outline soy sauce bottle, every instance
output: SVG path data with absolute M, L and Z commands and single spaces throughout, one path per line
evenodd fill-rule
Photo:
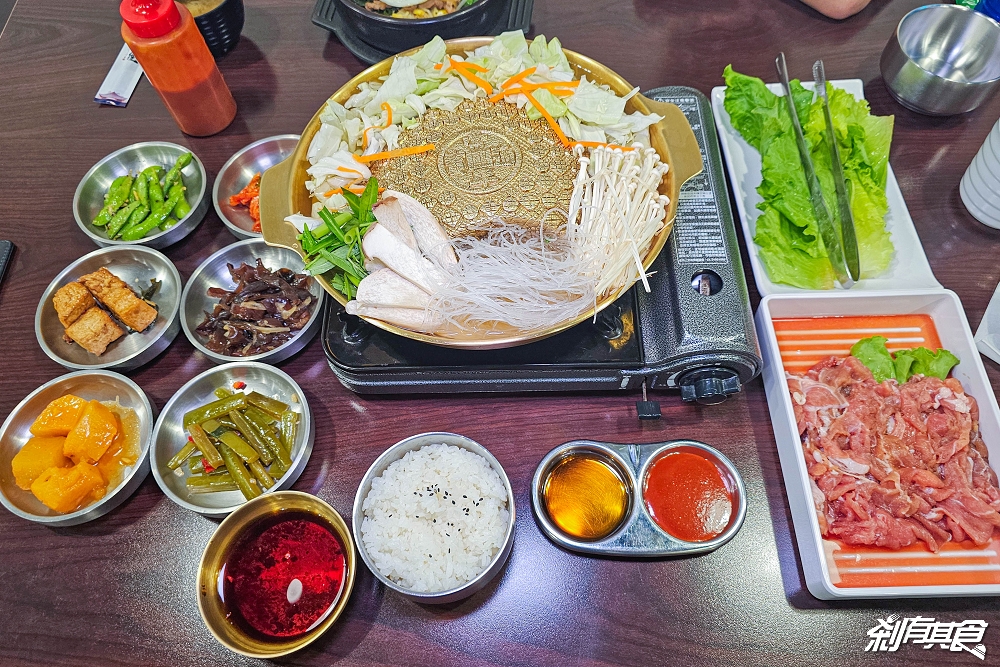
M 123 19 L 121 30 L 123 37 L 167 108 L 182 131 L 192 136 L 207 136 L 220 132 L 232 122 L 236 112 L 236 103 L 188 9 L 172 0 L 123 0 L 120 5 L 120 13 Z

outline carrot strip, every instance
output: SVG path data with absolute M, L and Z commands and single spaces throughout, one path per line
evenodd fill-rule
M 363 178 L 362 172 L 350 168 L 339 166 L 334 170 L 343 172 L 356 174 L 359 178 Z
M 387 102 L 383 102 L 381 106 L 382 109 L 386 110 L 387 114 L 387 120 L 385 124 L 382 129 L 388 128 L 392 123 L 392 110 L 391 105 Z
M 425 144 L 425 145 L 396 149 L 396 150 L 370 154 L 365 156 L 357 156 L 356 159 L 360 162 L 364 163 L 418 154 L 430 151 L 435 149 L 435 144 Z
M 443 68 L 443 64 L 441 63 L 436 63 L 433 68 L 436 70 L 440 70 Z
M 466 61 L 458 61 L 452 58 L 449 58 L 450 62 L 452 68 L 457 69 L 460 67 L 466 68 L 476 72 L 484 73 L 488 71 L 485 67 Z
M 537 67 L 531 67 L 509 78 L 501 84 L 501 88 L 506 88 L 518 82 L 535 73 Z
M 493 92 L 492 86 L 489 83 L 472 72 L 455 66 L 455 70 L 460 74 L 483 89 L 489 97 Z
M 525 90 L 523 93 L 531 103 L 548 122 L 564 146 L 568 146 L 569 141 L 555 120 L 547 110 L 533 97 L 529 91 Z

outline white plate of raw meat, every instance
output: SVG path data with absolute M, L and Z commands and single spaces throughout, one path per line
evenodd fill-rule
M 1000 595 L 1000 525 L 995 508 L 978 507 L 974 516 L 969 512 L 974 503 L 954 474 L 956 465 L 971 467 L 979 461 L 974 483 L 996 478 L 981 464 L 983 457 L 964 447 L 945 453 L 946 438 L 936 441 L 928 469 L 939 472 L 942 488 L 907 486 L 905 479 L 916 479 L 914 464 L 892 466 L 903 475 L 904 496 L 929 500 L 918 515 L 935 521 L 918 521 L 916 513 L 898 515 L 900 522 L 877 510 L 888 505 L 864 505 L 849 526 L 876 526 L 862 516 L 889 518 L 873 534 L 879 546 L 837 524 L 837 537 L 821 528 L 813 493 L 831 502 L 838 489 L 821 491 L 810 470 L 821 483 L 822 468 L 814 467 L 822 458 L 807 463 L 786 371 L 800 376 L 825 356 L 847 357 L 854 342 L 875 335 L 885 335 L 890 351 L 911 347 L 946 348 L 961 360 L 950 374 L 978 404 L 979 430 L 993 471 L 1000 465 L 1000 411 L 957 295 L 944 289 L 890 292 L 861 292 L 797 295 L 773 295 L 763 298 L 755 317 L 764 361 L 763 378 L 807 585 L 812 594 L 822 599 L 983 595 Z M 859 486 L 871 490 L 873 478 L 862 469 L 854 470 Z M 952 405 L 951 394 L 938 390 L 933 400 Z M 945 411 L 932 403 L 911 417 L 920 421 L 919 412 Z M 870 496 L 859 492 L 846 496 L 859 503 Z M 962 397 L 955 412 L 971 415 Z M 889 436 L 881 434 L 876 441 L 888 449 Z M 891 416 L 887 433 L 900 435 Z M 806 400 L 800 392 L 794 401 L 803 406 Z M 925 534 L 906 543 L 905 535 Z M 910 414 L 901 406 L 896 417 Z M 911 450 L 920 443 L 907 438 Z M 828 529 L 834 526 L 823 516 Z M 893 486 L 884 482 L 875 487 Z

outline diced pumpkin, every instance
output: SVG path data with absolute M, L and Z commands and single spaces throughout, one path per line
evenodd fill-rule
M 32 493 L 44 504 L 56 512 L 65 513 L 72 512 L 91 501 L 103 497 L 105 490 L 105 482 L 96 467 L 86 463 L 79 463 L 71 468 L 50 468 L 42 473 L 31 486 Z
M 17 486 L 25 490 L 29 490 L 33 482 L 45 471 L 50 468 L 62 468 L 68 466 L 71 462 L 64 456 L 63 449 L 66 437 L 34 437 L 29 439 L 11 461 L 11 465 Z
M 89 402 L 72 394 L 67 394 L 50 402 L 30 427 L 30 432 L 35 436 L 42 437 L 67 436 L 77 423 Z
M 97 463 L 97 467 L 108 484 L 108 488 L 116 488 L 120 482 L 126 469 L 137 462 L 140 452 L 139 444 L 140 422 L 135 410 L 122 406 L 116 402 L 103 402 L 116 416 L 118 423 L 118 432 L 112 444 Z
M 109 408 L 97 401 L 89 401 L 79 420 L 67 436 L 64 446 L 64 454 L 75 463 L 96 463 L 114 442 L 119 430 L 117 418 Z

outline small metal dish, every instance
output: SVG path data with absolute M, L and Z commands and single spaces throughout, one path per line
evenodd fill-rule
M 416 602 L 426 604 L 445 604 L 465 599 L 482 589 L 501 571 L 508 558 L 513 545 L 515 521 L 515 499 L 508 477 L 497 459 L 482 445 L 462 435 L 444 432 L 430 432 L 409 437 L 393 445 L 379 456 L 364 475 L 355 498 L 352 521 L 355 541 L 362 560 L 377 579 L 387 587 Z M 471 581 L 454 589 L 431 593 L 411 591 L 392 581 L 379 572 L 365 547 L 360 531 L 364 516 L 363 504 L 371 489 L 372 481 L 383 473 L 390 464 L 403 457 L 406 453 L 433 444 L 455 445 L 484 457 L 500 477 L 506 489 L 509 518 L 503 544 L 486 569 Z
M 198 605 L 200 614 L 206 626 L 219 642 L 234 652 L 251 657 L 270 659 L 289 654 L 310 644 L 331 627 L 343 613 L 353 589 L 357 567 L 354 543 L 350 530 L 338 512 L 320 498 L 301 492 L 284 491 L 261 496 L 244 504 L 221 523 L 210 540 L 201 558 L 198 575 Z M 287 512 L 306 512 L 318 518 L 332 529 L 344 548 L 345 574 L 342 590 L 330 613 L 306 634 L 281 642 L 263 642 L 250 636 L 228 618 L 222 595 L 223 586 L 220 579 L 232 549 L 239 545 L 246 529 L 259 521 Z
M 138 488 L 149 472 L 149 455 L 154 416 L 153 408 L 145 394 L 132 380 L 117 373 L 101 370 L 73 372 L 51 380 L 32 392 L 15 407 L 0 428 L 0 502 L 10 511 L 21 518 L 55 527 L 71 526 L 91 521 L 107 513 L 123 502 Z M 29 491 L 19 488 L 15 482 L 11 466 L 12 459 L 31 436 L 29 427 L 51 401 L 66 394 L 73 394 L 87 400 L 118 400 L 124 406 L 135 410 L 140 422 L 140 455 L 137 461 L 124 475 L 117 488 L 108 489 L 104 497 L 88 506 L 71 513 L 61 514 L 46 507 Z
M 220 387 L 231 389 L 234 382 L 243 381 L 248 390 L 254 390 L 287 403 L 299 412 L 300 416 L 296 439 L 291 454 L 292 466 L 264 495 L 289 488 L 299 478 L 311 455 L 315 434 L 307 401 L 299 385 L 287 374 L 266 364 L 251 362 L 238 362 L 215 367 L 198 375 L 179 389 L 164 407 L 153 430 L 150 463 L 155 480 L 166 495 L 180 506 L 208 517 L 223 518 L 247 502 L 240 491 L 193 494 L 188 493 L 184 474 L 169 469 L 166 464 L 188 440 L 182 422 L 184 413 L 215 400 L 214 390 Z
M 742 526 L 747 508 L 745 486 L 738 471 L 729 459 L 716 449 L 697 441 L 683 440 L 641 445 L 635 444 L 618 444 L 579 440 L 566 443 L 551 450 L 537 466 L 532 483 L 532 502 L 537 520 L 545 534 L 555 543 L 565 548 L 587 554 L 621 557 L 663 557 L 696 555 L 713 551 L 732 539 Z M 701 542 L 688 542 L 674 537 L 659 527 L 649 515 L 642 497 L 644 483 L 649 466 L 670 451 L 689 451 L 705 457 L 716 465 L 732 492 L 734 504 L 728 527 L 715 538 Z M 548 516 L 543 499 L 543 490 L 549 474 L 556 464 L 571 454 L 586 451 L 597 453 L 612 460 L 618 469 L 629 476 L 626 485 L 632 498 L 629 511 L 621 526 L 605 538 L 592 541 L 579 540 L 562 532 Z
M 257 361 L 273 363 L 286 359 L 306 346 L 319 331 L 324 292 L 317 280 L 313 280 L 309 290 L 314 299 L 313 309 L 309 320 L 296 336 L 284 344 L 268 352 L 244 357 L 227 356 L 209 350 L 202 342 L 202 338 L 195 330 L 204 320 L 206 312 L 212 312 L 219 299 L 208 296 L 208 289 L 212 287 L 235 288 L 227 264 L 238 266 L 243 262 L 254 265 L 259 257 L 268 269 L 287 268 L 298 273 L 304 272 L 304 262 L 298 254 L 285 248 L 269 246 L 260 237 L 237 242 L 219 250 L 208 258 L 193 272 L 184 288 L 181 298 L 181 325 L 187 338 L 195 348 L 215 363 L 226 363 L 234 361 Z
M 39 345 L 51 359 L 69 369 L 108 369 L 122 371 L 134 369 L 150 361 L 168 347 L 180 330 L 181 277 L 173 263 L 160 252 L 141 246 L 132 245 L 103 248 L 93 251 L 75 261 L 56 276 L 44 292 L 36 310 L 35 331 Z M 144 332 L 127 333 L 109 346 L 103 355 L 97 357 L 75 343 L 67 343 L 63 338 L 65 330 L 57 315 L 51 300 L 58 289 L 104 266 L 139 293 L 147 289 L 153 280 L 160 281 L 160 286 L 150 300 L 158 306 L 158 316 L 152 326 Z
M 299 140 L 299 135 L 288 134 L 269 137 L 256 141 L 241 149 L 226 162 L 218 173 L 213 187 L 212 202 L 219 217 L 232 234 L 239 239 L 259 238 L 262 233 L 252 231 L 253 221 L 246 207 L 234 207 L 229 204 L 230 197 L 239 193 L 251 180 L 255 174 L 262 173 L 287 158 L 294 150 Z
M 206 196 L 208 180 L 204 165 L 196 155 L 190 164 L 182 170 L 187 200 L 191 207 L 191 212 L 168 230 L 149 235 L 136 242 L 108 239 L 103 228 L 96 227 L 90 223 L 101 210 L 106 192 L 114 179 L 127 173 L 137 174 L 149 166 L 158 165 L 168 170 L 181 155 L 190 151 L 186 147 L 168 142 L 142 142 L 121 148 L 106 156 L 91 168 L 81 180 L 75 192 L 73 203 L 73 214 L 78 225 L 98 246 L 105 247 L 137 244 L 159 249 L 164 248 L 181 240 L 193 231 L 203 219 L 210 205 Z
M 900 104 L 916 112 L 931 115 L 950 115 L 968 112 L 978 107 L 1000 87 L 1000 24 L 988 16 L 960 5 L 938 4 L 920 7 L 909 12 L 900 21 L 881 56 L 880 68 L 889 91 Z

